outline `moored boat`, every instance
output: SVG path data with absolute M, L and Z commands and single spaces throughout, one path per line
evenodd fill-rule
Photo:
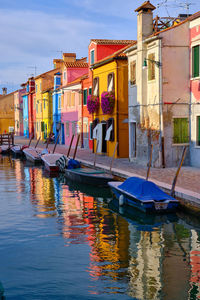
M 41 151 L 34 148 L 27 148 L 23 150 L 23 152 L 27 160 L 35 164 L 40 163 L 42 162 L 41 157 Z
M 0 153 L 2 154 L 6 154 L 10 153 L 10 145 L 1 145 L 0 148 Z
M 50 172 L 59 172 L 59 167 L 60 166 L 56 165 L 56 161 L 60 159 L 63 155 L 64 154 L 59 154 L 55 153 L 57 154 L 45 154 L 41 156 L 41 158 L 43 162 L 46 169 Z
M 152 182 L 141 178 L 135 177 L 131 177 L 123 182 L 116 182 L 116 181 L 108 183 L 115 197 L 119 200 L 119 204 L 122 205 L 126 204 L 136 208 L 146 213 L 155 213 L 168 212 L 175 211 L 179 205 L 179 201 L 167 194 L 163 191 L 156 185 Z
M 86 168 L 82 167 L 80 168 L 70 169 L 66 169 L 65 172 L 65 176 L 70 179 L 77 182 L 87 184 L 99 186 L 107 186 L 107 184 L 108 182 L 113 180 L 114 178 L 112 174 L 109 174 L 102 170 L 97 170 L 93 168 Z

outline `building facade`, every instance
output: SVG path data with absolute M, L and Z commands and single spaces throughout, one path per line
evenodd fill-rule
M 14 94 L 14 102 L 15 120 L 15 134 L 18 136 L 22 136 L 23 134 L 23 100 L 22 96 L 25 92 L 25 89 L 18 89 Z

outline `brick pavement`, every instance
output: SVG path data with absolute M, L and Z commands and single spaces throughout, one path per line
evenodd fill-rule
M 196 206 L 199 211 L 200 209 L 200 191 L 199 187 L 200 177 L 200 169 L 192 167 L 187 167 L 185 166 L 181 168 L 177 182 L 175 192 L 176 190 L 176 196 L 185 199 L 185 203 L 190 207 Z M 131 176 L 140 176 L 145 177 L 147 170 L 145 167 L 129 161 L 128 159 L 115 159 L 113 163 L 112 170 L 114 174 L 120 176 L 124 178 Z M 168 192 L 170 191 L 172 182 L 177 168 L 151 168 L 150 173 L 149 179 L 153 181 L 157 184 L 162 188 Z M 78 148 L 76 158 L 81 161 L 87 165 L 92 165 L 94 162 L 95 154 L 90 151 L 91 150 Z M 112 158 L 102 155 L 96 155 L 96 166 L 104 169 L 109 171 Z M 68 148 L 64 145 L 57 145 L 56 149 L 56 153 L 60 153 L 67 154 Z M 28 144 L 28 139 L 21 137 L 15 137 L 15 144 Z M 44 148 L 46 145 L 41 142 L 40 141 L 39 148 Z M 54 146 L 55 145 L 51 144 L 49 146 L 50 151 L 52 151 Z M 74 149 L 71 149 L 70 156 L 73 156 Z M 32 143 L 33 146 L 36 142 L 34 139 Z

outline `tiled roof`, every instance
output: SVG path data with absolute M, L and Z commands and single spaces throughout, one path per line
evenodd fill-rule
M 127 57 L 125 53 L 123 52 L 131 46 L 132 46 L 137 43 L 136 42 L 135 40 L 134 42 L 131 43 L 133 44 L 130 44 L 115 52 L 111 55 L 106 57 L 101 60 L 97 61 L 96 63 L 92 65 L 92 67 L 96 67 L 100 64 L 101 65 L 105 63 L 109 60 L 109 61 L 113 59 L 113 60 L 116 59 L 123 59 Z
M 77 62 L 65 62 L 65 66 L 69 68 L 87 68 L 88 67 L 88 63 L 76 61 Z
M 53 73 L 53 74 L 57 73 L 60 69 L 61 68 L 55 68 L 57 69 L 53 69 L 39 75 L 34 78 L 37 79 L 41 77 L 44 77 L 45 75 L 49 75 L 49 73 Z
M 90 42 L 91 44 L 91 42 L 95 42 L 97 44 L 110 44 L 115 45 L 113 44 L 125 45 L 130 44 L 134 42 L 134 40 L 118 40 L 102 39 L 91 39 Z
M 195 13 L 188 18 L 190 21 L 191 21 L 199 17 L 200 17 L 200 11 L 199 11 Z

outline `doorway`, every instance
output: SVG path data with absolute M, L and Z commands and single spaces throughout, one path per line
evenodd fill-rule
M 129 134 L 130 132 L 129 139 L 130 144 L 129 149 L 129 157 L 131 158 L 135 158 L 136 156 L 136 146 L 137 148 L 136 139 L 136 122 L 130 122 L 129 127 Z

